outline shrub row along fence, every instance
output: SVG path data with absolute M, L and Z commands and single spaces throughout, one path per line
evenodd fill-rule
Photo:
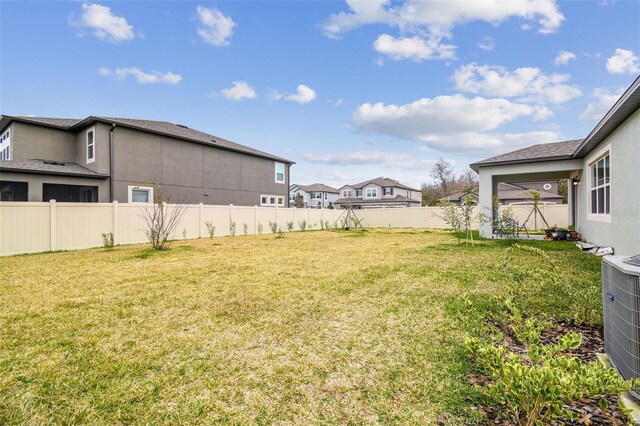
M 0 255 L 5 255 L 98 247 L 103 243 L 102 234 L 113 233 L 115 245 L 147 242 L 143 212 L 146 207 L 142 205 L 113 203 L 60 203 L 52 202 L 0 202 Z M 208 226 L 215 226 L 215 236 L 230 235 L 230 221 L 235 223 L 236 235 L 248 234 L 271 233 L 269 223 L 276 223 L 283 232 L 287 232 L 289 223 L 293 222 L 293 230 L 299 230 L 302 223 L 306 223 L 307 229 L 320 229 L 328 223 L 330 227 L 340 226 L 340 217 L 344 210 L 232 206 L 216 206 L 199 204 L 186 206 L 186 211 L 175 231 L 174 239 L 188 239 L 208 237 Z M 438 207 L 415 207 L 411 208 L 377 208 L 354 211 L 365 227 L 448 228 L 440 217 L 442 210 Z M 540 207 L 550 225 L 567 226 L 568 218 L 568 205 L 547 205 Z M 511 206 L 514 214 L 522 223 L 531 210 L 531 206 Z M 538 217 L 538 227 L 543 228 L 542 220 Z M 529 228 L 533 228 L 533 219 L 529 219 Z

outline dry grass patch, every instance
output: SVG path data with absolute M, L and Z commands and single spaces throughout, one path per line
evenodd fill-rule
M 500 291 L 499 282 L 492 278 L 504 243 L 485 242 L 469 250 L 456 246 L 454 238 L 443 232 L 372 230 L 365 232 L 319 231 L 287 234 L 280 240 L 271 235 L 226 237 L 178 242 L 168 252 L 155 252 L 136 246 L 0 258 L 3 292 L 0 304 L 0 424 L 204 424 L 221 423 L 332 424 L 433 423 L 447 411 L 452 419 L 465 415 L 465 365 L 461 350 L 466 325 L 455 320 L 449 307 L 466 293 L 488 294 Z M 569 261 L 575 253 L 564 250 L 557 255 Z

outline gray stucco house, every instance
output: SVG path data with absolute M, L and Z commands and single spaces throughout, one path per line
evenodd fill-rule
M 612 246 L 618 255 L 640 254 L 640 178 L 638 172 L 640 168 L 640 77 L 638 77 L 585 139 L 536 145 L 471 164 L 472 168 L 479 173 L 479 205 L 484 212 L 492 212 L 492 199 L 500 182 L 535 181 L 554 179 L 569 179 L 568 201 L 571 207 L 569 222 L 573 224 L 585 240 L 601 246 Z M 491 223 L 483 223 L 480 230 L 482 236 L 491 238 L 493 234 Z
M 0 116 L 0 193 L 2 201 L 48 201 L 52 199 L 62 202 L 101 202 L 146 203 L 153 199 L 153 185 L 161 185 L 171 200 L 194 204 L 288 206 L 289 171 L 292 161 L 177 124 L 159 121 L 90 116 L 84 119 L 68 119 L 10 116 Z
M 345 208 L 349 206 L 356 209 L 366 208 L 387 207 L 420 207 L 422 196 L 421 191 L 398 182 L 389 178 L 380 177 L 351 185 L 346 185 L 340 188 L 340 198 L 334 203 L 337 208 Z
M 532 198 L 528 191 L 533 190 L 537 191 L 540 195 L 540 204 L 563 204 L 564 197 L 558 194 L 558 181 L 548 181 L 546 182 L 530 182 L 512 183 L 502 182 L 498 184 L 498 198 L 499 204 L 504 205 L 531 204 Z M 470 196 L 473 203 L 477 204 L 478 200 L 478 188 L 477 186 L 469 190 L 455 193 L 439 199 L 440 202 L 448 202 L 454 204 L 461 204 L 465 198 Z
M 293 205 L 296 195 L 301 194 L 304 207 L 313 208 L 333 208 L 334 203 L 339 197 L 339 193 L 338 189 L 332 187 L 321 183 L 314 183 L 316 184 L 306 185 L 295 184 L 291 185 L 289 194 L 290 198 L 290 205 Z

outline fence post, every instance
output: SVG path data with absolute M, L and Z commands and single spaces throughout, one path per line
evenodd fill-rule
M 279 210 L 278 210 L 279 208 L 277 204 L 276 203 L 275 209 L 276 207 L 275 214 L 275 223 L 278 224 L 279 218 L 279 213 L 278 215 Z
M 233 204 L 230 204 L 229 207 L 229 227 L 232 220 L 233 222 Z M 230 233 L 230 230 L 229 231 Z
M 254 235 L 256 235 L 258 234 L 258 230 L 257 219 L 258 215 L 257 211 L 258 207 L 257 205 L 254 205 Z
M 202 201 L 199 205 L 198 225 L 198 238 L 202 238 L 203 234 L 203 204 Z
M 429 228 L 429 211 L 428 206 L 425 205 L 424 207 L 425 211 L 425 228 Z
M 381 226 L 383 228 L 385 228 L 385 223 L 384 216 L 385 208 L 387 207 L 383 206 L 382 208 L 381 217 L 381 223 L 382 221 Z
M 56 230 L 57 222 L 57 217 L 56 200 L 51 199 L 49 203 L 50 207 L 50 251 L 53 251 L 57 249 L 57 228 Z
M 310 221 L 311 215 L 311 208 L 308 208 L 308 227 L 310 230 L 311 226 L 311 219 Z
M 119 243 L 119 220 L 118 201 L 114 199 L 113 204 L 113 240 L 115 246 Z
M 403 228 L 406 228 L 406 206 L 403 205 L 402 207 L 403 217 Z

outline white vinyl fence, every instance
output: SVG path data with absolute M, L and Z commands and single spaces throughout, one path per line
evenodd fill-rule
M 52 202 L 0 202 L 0 255 L 7 255 L 57 250 L 81 249 L 102 246 L 102 233 L 113 233 L 115 244 L 141 243 L 146 241 L 144 220 L 142 214 L 146 207 L 141 205 L 112 203 L 60 203 Z M 345 210 L 309 209 L 233 206 L 215 206 L 199 204 L 187 206 L 186 212 L 175 232 L 175 239 L 208 237 L 206 222 L 211 222 L 215 227 L 215 236 L 229 235 L 229 225 L 231 220 L 236 223 L 236 235 L 243 235 L 245 223 L 249 234 L 257 234 L 260 224 L 264 234 L 271 233 L 269 222 L 276 222 L 283 232 L 287 232 L 287 222 L 294 222 L 294 230 L 299 230 L 299 222 L 304 221 L 316 230 L 321 228 L 321 221 L 331 226 L 337 222 Z M 412 208 L 382 208 L 355 210 L 364 227 L 447 228 L 440 216 L 443 211 L 438 207 L 416 207 Z M 568 226 L 568 205 L 548 205 L 540 207 L 550 226 Z M 531 210 L 530 206 L 519 205 L 510 207 L 522 223 Z M 529 220 L 528 229 L 533 228 L 533 219 Z M 539 217 L 538 228 L 545 227 Z

